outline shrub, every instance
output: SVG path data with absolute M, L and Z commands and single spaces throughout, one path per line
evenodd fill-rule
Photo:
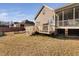
M 0 36 L 3 36 L 4 34 L 4 32 L 0 32 Z

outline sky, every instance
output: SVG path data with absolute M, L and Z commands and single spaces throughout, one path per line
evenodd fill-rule
M 14 21 L 19 22 L 27 19 L 31 21 L 34 21 L 34 18 L 37 13 L 42 6 L 45 5 L 49 6 L 50 7 L 55 9 L 63 6 L 64 5 L 66 4 L 64 3 L 0 3 L 0 21 L 10 21 L 8 22 Z

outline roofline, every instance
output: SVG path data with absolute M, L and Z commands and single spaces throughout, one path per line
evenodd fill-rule
M 58 11 L 66 9 L 66 7 L 73 6 L 73 7 L 76 6 L 76 4 L 78 4 L 78 3 L 71 3 L 71 4 L 68 4 L 64 6 L 56 9 L 55 9 L 56 12 Z M 74 6 L 73 5 L 74 5 Z
M 60 9 L 73 4 L 75 3 L 68 3 L 70 4 L 65 3 L 67 4 L 61 7 L 55 9 Z
M 38 11 L 34 19 L 35 21 L 36 19 L 44 7 L 43 5 Z
M 54 10 L 54 9 L 46 5 L 42 5 L 44 6 L 50 9 L 50 10 Z
M 63 7 L 64 8 L 68 7 L 71 6 L 75 7 L 73 5 L 79 4 L 77 3 L 71 3 L 66 5 L 65 5 L 62 7 L 55 9 L 55 12 L 57 12 L 63 9 L 64 11 Z M 35 21 L 45 6 L 46 7 L 50 9 L 50 10 L 54 10 L 54 9 L 47 6 L 48 5 L 43 5 L 39 11 L 36 15 L 34 19 Z
M 38 13 L 36 15 L 34 19 L 35 21 L 43 9 L 45 7 L 49 8 L 51 10 L 55 10 L 51 8 L 46 5 L 43 5 L 40 9 Z

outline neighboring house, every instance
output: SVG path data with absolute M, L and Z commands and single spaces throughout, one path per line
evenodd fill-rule
M 35 23 L 32 21 L 26 20 L 20 23 L 23 24 L 25 26 L 32 26 L 33 25 L 34 27 Z
M 34 33 L 35 31 L 35 23 L 31 21 L 25 20 L 27 21 L 22 22 L 22 25 L 23 23 L 25 28 L 26 34 L 30 35 Z
M 0 21 L 0 27 L 1 25 L 4 26 L 9 26 L 9 22 Z
M 21 25 L 21 23 L 19 22 L 14 22 L 13 27 L 20 27 Z
M 10 32 L 21 31 L 25 31 L 25 30 L 24 26 L 20 25 L 21 26 L 14 26 L 14 24 L 10 24 L 5 22 L 0 22 L 0 35 L 5 32 Z M 16 22 L 16 24 L 17 24 L 17 23 Z
M 46 6 L 43 6 L 36 16 L 35 19 L 35 25 L 38 29 L 38 32 L 41 33 L 45 33 L 46 31 L 46 35 L 48 32 L 49 34 L 53 33 L 58 34 L 62 34 L 66 36 L 71 35 L 75 35 L 73 34 L 79 35 L 79 4 L 77 3 L 73 3 L 75 4 L 69 4 L 57 9 L 53 9 Z
M 51 8 L 45 5 L 43 6 L 42 7 L 40 10 L 37 14 L 35 18 L 35 27 L 37 28 L 37 32 L 49 34 L 55 32 L 55 13 L 54 9 Z

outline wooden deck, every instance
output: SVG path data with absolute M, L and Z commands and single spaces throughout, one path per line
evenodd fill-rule
M 71 26 L 72 27 L 68 26 L 60 26 L 55 29 L 79 29 L 79 27 Z
M 65 20 L 57 21 L 57 29 L 79 29 L 79 19 L 75 19 L 75 21 L 72 20 L 74 19 L 67 19 L 69 20 Z

